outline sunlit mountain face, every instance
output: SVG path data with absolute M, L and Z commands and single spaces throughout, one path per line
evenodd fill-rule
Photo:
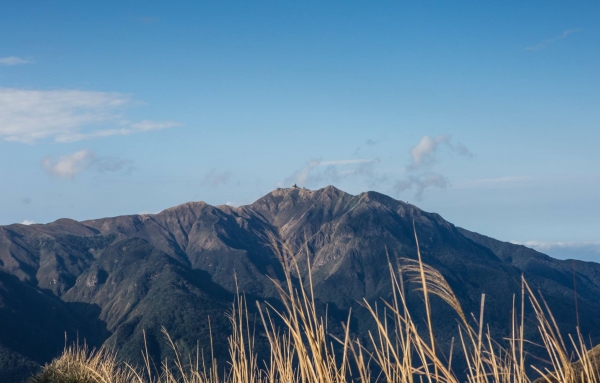
M 277 189 L 249 205 L 237 207 L 190 202 L 153 214 L 132 215 L 83 221 L 64 219 L 45 225 L 12 225 L 0 227 L 0 327 L 8 330 L 0 332 L 0 350 L 8 362 L 1 365 L 0 375 L 9 376 L 25 375 L 61 352 L 66 334 L 69 340 L 84 339 L 92 346 L 108 345 L 118 350 L 120 357 L 139 363 L 145 330 L 151 356 L 159 361 L 172 354 L 160 330 L 163 325 L 184 349 L 194 350 L 197 344 L 208 345 L 210 336 L 208 318 L 211 322 L 216 354 L 226 360 L 229 325 L 224 313 L 231 307 L 236 290 L 243 292 L 252 300 L 278 302 L 275 284 L 284 279 L 284 266 L 272 248 L 272 241 L 284 243 L 294 250 L 301 277 L 305 277 L 310 263 L 317 302 L 329 315 L 334 333 L 352 308 L 352 332 L 363 337 L 372 325 L 358 302 L 365 298 L 372 302 L 391 297 L 389 264 L 398 265 L 406 258 L 416 258 L 416 230 L 424 262 L 439 270 L 455 292 L 465 312 L 479 312 L 481 294 L 486 293 L 486 320 L 494 334 L 507 334 L 514 295 L 520 296 L 522 275 L 545 297 L 562 329 L 572 332 L 576 323 L 574 299 L 576 295 L 582 332 L 598 341 L 600 325 L 600 264 L 557 260 L 527 247 L 499 241 L 455 226 L 437 214 L 423 211 L 415 206 L 375 192 L 352 195 L 329 186 L 318 191 L 295 187 Z M 457 330 L 456 314 L 440 300 L 433 307 L 441 346 L 448 347 Z M 421 294 L 415 291 L 409 294 L 409 304 L 418 315 L 425 315 Z M 537 330 L 532 326 L 526 333 L 535 340 Z

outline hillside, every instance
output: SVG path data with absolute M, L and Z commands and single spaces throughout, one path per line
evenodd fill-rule
M 230 306 L 237 286 L 252 299 L 276 299 L 273 281 L 283 279 L 282 266 L 270 247 L 267 238 L 273 236 L 297 249 L 299 263 L 306 273 L 306 257 L 310 258 L 317 297 L 322 305 L 328 304 L 333 323 L 344 320 L 347 308 L 354 307 L 352 330 L 361 335 L 370 326 L 356 302 L 364 297 L 371 301 L 391 296 L 387 256 L 416 258 L 413 219 L 418 235 L 424 262 L 440 270 L 456 293 L 466 312 L 478 312 L 481 293 L 486 293 L 486 320 L 493 334 L 507 334 L 514 294 L 520 297 L 520 278 L 523 273 L 533 288 L 542 292 L 563 330 L 573 333 L 576 323 L 576 297 L 582 331 L 598 343 L 600 335 L 600 263 L 557 260 L 523 246 L 502 242 L 452 225 L 437 214 L 424 212 L 416 207 L 375 192 L 367 192 L 354 196 L 330 186 L 316 191 L 301 189 L 277 189 L 247 207 L 212 206 L 202 202 L 191 202 L 153 214 L 123 216 L 78 222 L 65 218 L 46 225 L 12 225 L 0 227 L 0 328 L 12 330 L 0 332 L 0 378 L 5 381 L 48 361 L 63 349 L 65 332 L 70 339 L 85 338 L 90 345 L 113 344 L 123 358 L 138 361 L 143 344 L 143 329 L 147 332 L 149 350 L 156 361 L 170 354 L 159 327 L 164 326 L 183 349 L 195 350 L 197 340 L 202 347 L 209 344 L 209 316 L 218 355 L 225 357 L 229 326 L 223 314 Z M 452 311 L 444 304 L 434 304 L 434 318 L 445 318 L 433 324 L 444 335 L 439 342 L 448 345 L 456 329 Z M 418 313 L 422 308 L 421 296 L 412 293 L 410 303 Z M 529 334 L 534 337 L 536 328 L 530 328 Z

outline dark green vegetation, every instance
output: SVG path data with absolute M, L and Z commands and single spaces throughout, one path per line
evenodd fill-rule
M 495 339 L 508 335 L 514 294 L 520 299 L 521 289 L 520 277 L 523 273 L 533 290 L 541 290 L 561 329 L 574 334 L 578 314 L 582 333 L 589 336 L 595 345 L 600 339 L 600 264 L 586 262 L 556 260 L 525 247 L 501 242 L 458 228 L 434 214 L 374 192 L 352 196 L 330 186 L 320 190 L 278 189 L 250 205 L 241 207 L 213 206 L 200 202 L 183 204 L 154 215 L 136 215 L 79 222 L 63 219 L 47 225 L 11 225 L 0 228 L 0 382 L 16 380 L 63 351 L 65 332 L 70 340 L 85 339 L 92 347 L 104 344 L 114 346 L 120 357 L 136 362 L 140 360 L 144 329 L 150 354 L 156 361 L 170 356 L 170 349 L 159 329 L 164 326 L 182 350 L 195 350 L 198 341 L 201 348 L 209 349 L 209 316 L 216 355 L 224 358 L 227 353 L 226 337 L 231 332 L 224 314 L 230 307 L 237 286 L 248 294 L 248 301 L 277 298 L 271 278 L 283 279 L 281 264 L 268 245 L 269 235 L 297 249 L 299 264 L 305 267 L 307 252 L 311 262 L 316 295 L 322 307 L 327 304 L 332 324 L 346 319 L 346 310 L 353 306 L 352 332 L 363 335 L 370 325 L 356 301 L 389 298 L 391 291 L 386 249 L 391 258 L 416 258 L 413 219 L 418 233 L 424 262 L 439 270 L 455 292 L 465 311 L 478 313 L 481 294 L 486 293 L 485 318 Z M 432 303 L 438 344 L 448 346 L 457 329 L 456 315 L 448 305 Z M 421 294 L 409 294 L 409 303 L 417 313 L 424 313 Z M 530 326 L 528 339 L 535 339 L 536 327 Z

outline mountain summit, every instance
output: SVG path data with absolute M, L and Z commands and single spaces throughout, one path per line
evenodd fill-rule
M 388 263 L 416 257 L 416 244 L 413 229 L 414 221 L 424 262 L 438 269 L 448 281 L 467 312 L 477 311 L 481 294 L 486 293 L 486 318 L 493 332 L 507 334 L 514 294 L 520 296 L 520 280 L 522 273 L 534 289 L 541 290 L 562 329 L 572 332 L 577 321 L 576 306 L 582 331 L 597 342 L 600 338 L 600 264 L 586 262 L 557 260 L 528 248 L 500 241 L 454 226 L 437 214 L 425 212 L 414 206 L 375 192 L 351 195 L 329 185 L 322 189 L 283 188 L 275 190 L 249 205 L 237 207 L 190 202 L 153 214 L 132 215 L 83 221 L 63 219 L 44 225 L 0 225 L 0 329 L 0 381 L 16 380 L 57 355 L 64 347 L 64 333 L 72 340 L 85 338 L 91 346 L 113 345 L 123 358 L 137 360 L 144 345 L 142 331 L 146 331 L 149 352 L 158 360 L 170 352 L 159 330 L 163 325 L 183 350 L 194 350 L 197 342 L 207 345 L 211 328 L 216 341 L 215 353 L 225 355 L 229 326 L 223 314 L 229 309 L 237 287 L 253 299 L 276 301 L 277 295 L 273 280 L 283 279 L 283 268 L 266 239 L 275 238 L 295 248 L 299 265 L 311 264 L 316 296 L 335 320 L 343 320 L 349 308 L 353 307 L 354 317 L 352 330 L 360 334 L 370 328 L 356 303 L 364 298 L 371 301 L 389 297 L 391 292 Z M 456 322 L 447 319 L 433 325 L 446 330 L 449 339 L 441 339 L 440 344 L 448 343 L 456 328 Z M 441 304 L 433 306 L 438 318 L 452 317 L 452 311 Z M 418 309 L 422 306 L 419 294 L 414 294 L 409 303 Z

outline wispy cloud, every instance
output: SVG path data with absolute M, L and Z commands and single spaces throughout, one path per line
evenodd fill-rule
M 0 88 L 0 138 L 6 141 L 13 141 L 31 143 L 44 139 L 52 139 L 57 142 L 72 142 L 89 139 L 120 135 L 128 135 L 174 127 L 180 125 L 173 121 L 147 121 L 131 122 L 126 119 L 125 111 L 138 103 L 134 102 L 131 96 L 126 94 L 75 90 L 28 90 L 5 88 Z
M 456 144 L 452 143 L 451 136 L 447 135 L 439 135 L 435 137 L 431 137 L 426 135 L 427 136 L 422 137 L 418 144 L 410 149 L 411 162 L 407 168 L 410 171 L 420 170 L 421 169 L 432 165 L 437 162 L 437 154 L 441 147 L 445 147 L 461 155 L 468 156 L 472 155 L 470 151 L 462 144 Z
M 90 161 L 94 156 L 92 152 L 87 150 L 82 150 L 70 155 L 62 156 L 56 160 L 52 160 L 49 156 L 42 160 L 42 166 L 49 174 L 62 178 L 68 178 L 73 179 L 75 175 L 79 173 L 88 167 L 89 167 Z
M 313 169 L 314 169 L 320 165 L 322 161 L 319 159 L 315 159 L 317 160 L 312 160 L 308 162 L 301 168 L 297 170 L 289 177 L 285 179 L 284 183 L 289 185 L 290 184 L 295 183 L 301 186 L 307 186 L 307 181 Z
M 538 44 L 531 46 L 525 48 L 526 51 L 534 51 L 546 48 L 549 45 L 557 41 L 564 39 L 570 35 L 574 33 L 581 32 L 581 29 L 577 28 L 578 29 L 572 29 L 566 30 L 560 35 L 553 38 L 547 39 Z
M 396 193 L 401 193 L 407 190 L 415 189 L 415 196 L 418 200 L 422 199 L 425 190 L 432 188 L 439 188 L 444 189 L 450 184 L 449 179 L 441 174 L 430 173 L 416 176 L 409 176 L 408 178 L 398 181 L 395 186 Z
M 419 142 L 418 144 L 411 148 L 410 152 L 411 158 L 411 162 L 408 167 L 409 170 L 415 170 L 425 166 L 430 165 L 435 162 L 435 154 L 441 144 L 449 142 L 451 136 L 439 136 L 432 138 L 428 136 L 424 136 Z
M 375 161 L 371 159 L 348 159 L 347 160 L 343 160 L 323 161 L 319 162 L 319 166 L 340 165 L 360 164 L 365 163 L 370 163 Z
M 447 176 L 430 171 L 440 160 L 439 154 L 442 148 L 444 148 L 453 153 L 469 157 L 473 155 L 468 148 L 462 144 L 453 142 L 451 136 L 447 135 L 440 135 L 432 137 L 426 135 L 414 146 L 410 150 L 410 160 L 405 169 L 407 177 L 396 182 L 393 188 L 398 195 L 406 191 L 414 190 L 416 199 L 422 199 L 426 190 L 433 188 L 437 188 L 442 189 L 446 188 L 451 184 Z
M 6 57 L 0 58 L 0 65 L 11 66 L 28 64 L 33 62 L 33 60 L 15 56 L 8 56 L 10 57 Z
M 354 159 L 332 160 L 324 161 L 320 159 L 315 159 L 308 162 L 301 168 L 297 170 L 289 177 L 285 179 L 284 184 L 289 185 L 295 183 L 300 186 L 323 186 L 326 184 L 337 183 L 348 178 L 361 178 L 371 183 L 376 182 L 375 177 L 374 166 L 379 160 L 371 159 Z
M 26 219 L 22 221 L 21 224 L 24 225 L 31 225 L 36 223 L 32 220 L 31 220 Z
M 90 139 L 114 136 L 127 136 L 132 134 L 165 129 L 180 126 L 180 124 L 173 121 L 168 121 L 158 122 L 145 120 L 139 122 L 130 124 L 123 128 L 98 130 L 87 133 L 82 133 L 64 134 L 56 137 L 54 141 L 58 142 L 67 143 Z
M 226 184 L 230 182 L 231 173 L 227 171 L 219 172 L 215 169 L 211 169 L 208 173 L 205 174 L 201 183 L 201 186 L 211 187 L 215 188 Z
M 80 151 L 54 159 L 50 157 L 46 157 L 41 161 L 42 168 L 52 175 L 61 178 L 74 179 L 76 175 L 87 169 L 92 169 L 100 173 L 109 172 L 117 172 L 122 171 L 129 174 L 134 169 L 133 165 L 133 161 L 122 159 L 118 157 L 99 157 L 89 150 L 80 150 Z
M 441 135 L 433 137 L 427 136 L 422 137 L 417 144 L 410 149 L 408 163 L 400 169 L 390 170 L 383 170 L 379 167 L 380 159 L 347 159 L 333 160 L 313 159 L 307 162 L 288 177 L 278 186 L 288 186 L 294 184 L 304 187 L 318 187 L 350 180 L 364 183 L 370 188 L 383 188 L 391 190 L 397 194 L 402 194 L 408 191 L 414 192 L 418 199 L 422 198 L 427 190 L 434 188 L 447 188 L 450 184 L 449 178 L 433 171 L 436 164 L 441 161 L 444 155 L 449 153 L 462 156 L 472 156 L 471 151 L 463 145 L 452 140 L 450 135 Z M 403 178 L 399 179 L 392 174 L 402 174 Z M 365 143 L 367 145 L 376 145 L 375 141 Z

